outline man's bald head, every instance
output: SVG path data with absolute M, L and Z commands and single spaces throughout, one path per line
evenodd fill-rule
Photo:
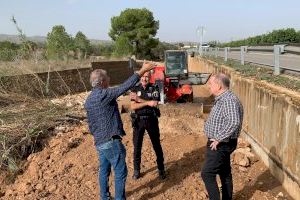
M 228 76 L 226 74 L 222 73 L 219 73 L 212 76 L 212 78 L 214 78 L 214 82 L 215 81 L 220 85 L 224 87 L 222 88 L 226 88 L 227 90 L 230 86 L 230 80 Z
M 218 73 L 210 77 L 210 79 L 208 83 L 208 85 L 212 94 L 215 96 L 217 96 L 219 95 L 228 89 L 229 89 L 230 84 L 230 80 L 228 76 L 222 73 Z

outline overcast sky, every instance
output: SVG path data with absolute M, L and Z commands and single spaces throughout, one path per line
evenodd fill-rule
M 197 35 L 197 27 L 204 26 L 206 30 L 204 37 L 204 41 L 218 40 L 220 42 L 240 39 L 259 34 L 266 33 L 275 29 L 286 28 L 290 27 L 300 30 L 300 0 L 191 0 L 47 0 L 1 0 L 0 7 L 0 34 L 17 34 L 16 29 L 10 19 L 14 15 L 17 20 L 19 25 L 23 30 L 27 36 L 46 36 L 54 25 L 64 25 L 68 33 L 74 36 L 78 31 L 82 31 L 88 38 L 95 39 L 110 40 L 108 34 L 110 27 L 110 17 L 119 15 L 121 11 L 127 8 L 146 8 L 153 12 L 154 18 L 160 22 L 160 27 L 157 36 L 161 41 L 173 42 L 178 41 L 199 41 L 199 35 Z

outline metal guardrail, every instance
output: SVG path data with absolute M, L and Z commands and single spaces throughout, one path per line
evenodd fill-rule
M 280 45 L 275 45 L 273 46 L 245 46 L 230 48 L 232 47 L 218 48 L 202 48 L 202 55 L 205 56 L 223 57 L 225 61 L 231 59 L 240 61 L 243 66 L 246 63 L 251 63 L 273 67 L 274 69 L 274 74 L 278 75 L 283 72 L 296 72 L 298 75 L 300 72 L 300 46 Z

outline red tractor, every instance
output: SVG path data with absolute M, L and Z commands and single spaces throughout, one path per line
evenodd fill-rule
M 165 64 L 161 66 L 156 66 L 152 72 L 151 78 L 150 82 L 157 85 L 159 87 L 161 99 L 161 103 L 165 103 L 165 100 L 169 102 L 193 102 L 193 92 L 192 85 L 202 85 L 206 83 L 210 76 L 210 73 L 198 73 L 188 72 L 188 56 L 187 51 L 177 50 L 169 50 L 165 52 Z

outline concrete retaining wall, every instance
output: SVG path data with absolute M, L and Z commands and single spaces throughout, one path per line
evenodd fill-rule
M 269 168 L 272 174 L 278 179 L 293 198 L 300 199 L 300 102 L 300 95 L 282 88 L 274 86 L 268 83 L 245 78 L 243 78 L 235 71 L 225 66 L 219 66 L 214 62 L 202 60 L 196 58 L 192 61 L 198 65 L 200 71 L 213 73 L 218 72 L 223 72 L 227 74 L 231 77 L 231 88 L 239 97 L 243 104 L 245 112 L 243 127 L 244 132 L 243 136 L 252 144 L 253 148 L 263 161 Z
M 119 84 L 123 82 L 129 77 L 133 74 L 133 69 L 129 67 L 129 61 L 109 61 L 105 62 L 92 62 L 92 69 L 102 69 L 106 70 L 111 79 L 110 81 L 111 85 L 115 85 Z
M 26 94 L 33 97 L 39 97 L 50 96 L 50 97 L 63 95 L 74 94 L 75 93 L 89 91 L 91 88 L 89 81 L 89 77 L 92 70 L 100 68 L 106 70 L 111 78 L 111 85 L 116 85 L 121 83 L 129 77 L 133 73 L 133 69 L 129 68 L 129 61 L 103 61 L 101 62 L 92 62 L 92 66 L 87 68 L 73 69 L 61 71 L 56 71 L 24 75 L 8 76 L 4 76 L 0 77 L 0 89 L 4 92 L 10 92 L 21 93 Z M 134 62 L 133 65 L 139 65 Z

